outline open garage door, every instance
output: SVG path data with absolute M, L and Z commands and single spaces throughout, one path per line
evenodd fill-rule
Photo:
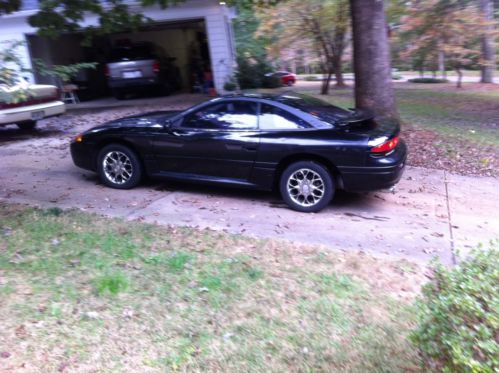
M 28 35 L 27 39 L 32 60 L 41 59 L 47 66 L 56 65 L 63 65 L 84 62 L 98 62 L 97 70 L 88 70 L 82 71 L 70 81 L 77 86 L 80 99 L 88 99 L 106 96 L 112 93 L 109 87 L 106 65 L 116 57 L 116 48 L 134 45 L 153 45 L 156 55 L 160 56 L 162 61 L 167 61 L 166 65 L 162 65 L 162 69 L 168 69 L 168 75 L 176 79 L 169 93 L 177 90 L 187 92 L 197 89 L 202 86 L 211 68 L 211 63 L 207 38 L 205 21 L 201 19 L 173 22 L 156 22 L 136 32 L 121 33 L 95 38 L 91 47 L 82 47 L 83 35 L 79 34 L 62 35 L 57 41 L 34 35 Z M 49 77 L 43 76 L 38 71 L 34 77 L 38 83 L 62 84 Z M 121 76 L 135 78 L 130 70 L 125 76 L 121 71 Z

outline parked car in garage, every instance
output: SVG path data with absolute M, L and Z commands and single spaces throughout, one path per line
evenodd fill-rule
M 181 180 L 264 190 L 278 189 L 290 208 L 304 212 L 317 212 L 328 205 L 337 189 L 352 191 L 367 191 L 388 188 L 397 183 L 403 173 L 407 152 L 404 142 L 400 140 L 398 123 L 377 121 L 369 113 L 345 110 L 307 95 L 286 92 L 280 95 L 236 95 L 213 99 L 184 111 L 150 113 L 118 119 L 93 128 L 76 137 L 71 144 L 71 155 L 76 166 L 99 173 L 102 182 L 111 188 L 124 189 L 135 187 L 145 175 Z
M 168 94 L 179 89 L 181 84 L 180 77 L 180 73 L 174 63 L 174 58 L 168 57 L 164 51 L 160 48 L 151 43 L 143 42 L 113 48 L 110 53 L 109 59 L 106 65 L 106 75 L 108 80 L 108 84 L 111 89 L 114 96 L 119 99 L 123 99 L 127 93 L 136 92 L 142 89 L 153 90 L 158 93 Z
M 290 72 L 286 71 L 279 71 L 275 72 L 266 74 L 267 77 L 276 77 L 280 78 L 282 84 L 286 86 L 291 86 L 295 84 L 296 82 L 296 75 Z
M 63 114 L 65 111 L 65 104 L 61 101 L 59 89 L 55 86 L 49 85 L 30 84 L 23 80 L 19 80 L 15 85 L 11 86 L 0 83 L 0 126 L 15 124 L 21 129 L 32 129 L 36 127 L 37 121 L 49 117 Z

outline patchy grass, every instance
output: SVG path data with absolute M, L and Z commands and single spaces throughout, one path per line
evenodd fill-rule
M 9 205 L 0 205 L 0 365 L 6 370 L 139 371 L 201 370 L 214 371 L 417 371 L 418 359 L 406 338 L 413 320 L 411 302 L 422 281 L 422 270 L 414 263 L 385 261 L 364 255 L 336 253 L 316 247 L 300 246 L 266 240 L 257 240 L 205 230 L 167 228 L 116 219 L 108 219 L 75 211 L 27 209 Z
M 499 124 L 499 85 L 485 86 L 477 84 L 465 84 L 462 90 L 454 88 L 452 84 L 434 85 L 399 83 L 395 84 L 398 106 L 404 124 L 402 130 L 410 149 L 409 164 L 431 168 L 445 169 L 456 173 L 499 177 L 499 134 L 497 128 Z M 353 93 L 352 88 L 346 89 L 332 89 L 330 95 L 325 99 L 339 106 L 347 108 L 354 106 Z M 308 93 L 317 93 L 317 87 L 310 85 L 303 90 Z

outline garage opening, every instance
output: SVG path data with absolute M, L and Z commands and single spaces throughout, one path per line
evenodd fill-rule
M 201 19 L 161 23 L 157 22 L 134 32 L 123 32 L 95 38 L 92 45 L 88 47 L 82 46 L 83 35 L 78 33 L 62 35 L 59 39 L 54 40 L 34 35 L 27 35 L 28 44 L 33 66 L 35 59 L 41 59 L 47 66 L 72 64 L 84 62 L 98 62 L 96 70 L 81 70 L 69 83 L 76 85 L 79 99 L 84 100 L 108 96 L 114 93 L 109 86 L 109 68 L 107 64 L 116 59 L 120 49 L 138 45 L 142 46 L 147 45 L 154 51 L 154 57 L 161 61 L 161 68 L 168 70 L 168 79 L 172 79 L 170 89 L 164 93 L 173 93 L 177 91 L 189 92 L 200 90 L 211 68 L 205 21 Z M 39 71 L 35 71 L 35 82 L 61 85 L 63 83 L 52 77 L 42 76 Z M 121 77 L 134 79 L 133 70 L 119 73 Z

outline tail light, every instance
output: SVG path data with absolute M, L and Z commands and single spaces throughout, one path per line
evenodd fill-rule
M 160 72 L 160 63 L 157 61 L 156 60 L 153 64 L 153 71 L 156 75 L 157 74 Z
M 400 138 L 399 136 L 396 136 L 382 143 L 371 148 L 371 152 L 374 153 L 386 153 L 391 151 L 396 148 L 399 142 Z
M 109 67 L 107 65 L 105 68 L 105 76 L 107 77 L 111 76 L 110 75 Z

